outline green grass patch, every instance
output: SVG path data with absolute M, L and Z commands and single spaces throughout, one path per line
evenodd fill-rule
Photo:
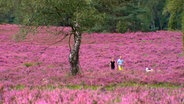
M 87 87 L 92 90 L 96 90 L 100 87 L 99 86 L 91 85 L 93 86 L 89 86 Z
M 69 89 L 78 90 L 83 89 L 87 89 L 96 90 L 101 86 L 90 85 L 92 86 L 88 85 L 65 85 L 67 86 L 62 86 L 62 88 L 65 87 Z M 61 88 L 61 87 L 60 86 L 60 88 Z
M 23 85 L 19 84 L 14 87 L 16 88 L 12 88 L 18 90 L 22 90 L 26 87 Z
M 170 90 L 175 89 L 182 88 L 183 86 L 184 85 L 179 85 L 170 83 L 162 82 L 152 84 L 140 83 L 135 82 L 131 81 L 130 82 L 126 82 L 118 83 L 114 84 L 112 83 L 108 85 L 103 86 L 99 85 L 89 85 L 85 84 L 63 85 L 56 85 L 50 84 L 39 86 L 34 86 L 30 87 L 30 90 L 36 89 L 43 90 L 50 90 L 61 89 L 65 88 L 73 90 L 80 90 L 85 89 L 96 90 L 100 89 L 102 91 L 113 91 L 119 88 L 128 87 L 142 87 L 147 89 L 154 88 L 161 88 L 172 89 Z M 17 90 L 21 90 L 25 89 L 25 85 L 19 84 L 15 86 L 10 87 L 12 88 L 11 89 Z
M 23 65 L 27 67 L 35 66 L 39 66 L 43 63 L 39 62 L 25 62 Z
M 115 90 L 117 86 L 117 84 L 111 84 L 107 86 L 105 86 L 105 88 L 106 90 L 111 91 Z
M 29 67 L 33 66 L 33 63 L 29 62 L 27 62 L 23 64 L 25 65 L 23 66 Z
M 49 85 L 39 86 L 34 87 L 31 89 L 35 89 L 46 90 L 53 90 L 57 88 L 59 88 L 59 87 L 51 84 L 47 84 Z
M 46 86 L 47 89 L 52 90 L 56 89 L 58 87 L 51 84 L 50 84 Z
M 142 87 L 155 88 L 180 88 L 183 86 L 179 85 L 178 85 L 166 82 L 160 82 L 152 84 L 143 83 L 131 82 L 121 82 L 123 83 L 119 83 L 118 86 L 125 87 L 132 87 L 130 86 L 134 87 L 141 86 Z
M 88 85 L 82 85 L 83 89 L 87 89 L 96 90 L 101 86 L 90 85 L 92 86 Z
M 117 84 L 117 86 L 124 87 L 131 87 L 144 86 L 144 84 L 139 83 L 131 81 L 129 82 L 124 82 Z
M 181 88 L 181 86 L 180 85 L 176 85 L 171 83 L 161 82 L 155 84 L 148 84 L 146 85 L 147 87 L 153 87 L 153 88 Z M 144 86 L 145 86 L 145 85 Z
M 82 86 L 80 85 L 66 85 L 66 87 L 70 89 L 75 89 L 73 90 L 78 89 L 82 89 Z

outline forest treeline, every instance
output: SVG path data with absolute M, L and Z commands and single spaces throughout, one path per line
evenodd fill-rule
M 177 30 L 181 30 L 182 28 L 182 23 L 184 24 L 184 18 L 182 22 L 182 20 L 184 14 L 183 12 L 184 0 L 87 0 L 90 4 L 90 6 L 100 13 L 102 14 L 100 22 L 92 27 L 90 31 L 101 32 L 119 32 L 123 33 L 127 31 L 147 31 L 166 30 L 170 29 Z M 6 10 L 2 10 L 2 4 L 0 12 L 0 23 L 20 24 L 21 20 L 16 18 L 15 10 L 13 7 L 10 9 Z M 67 24 L 63 23 L 57 23 L 55 24 L 50 24 L 52 25 L 63 26 L 67 26 Z M 3 8 L 6 9 L 6 6 Z M 67 17 L 66 20 L 67 22 Z M 89 23 L 91 22 L 90 20 Z

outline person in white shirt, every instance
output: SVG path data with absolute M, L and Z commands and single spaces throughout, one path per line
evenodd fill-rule
M 123 70 L 123 66 L 124 60 L 123 61 L 122 57 L 121 55 L 117 61 L 118 69 L 119 70 Z

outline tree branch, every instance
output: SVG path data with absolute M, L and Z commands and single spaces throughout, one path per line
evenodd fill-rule
M 46 50 L 51 46 L 60 42 L 65 39 L 68 35 L 69 34 L 65 34 L 65 36 L 61 39 L 49 45 L 48 47 L 44 48 L 42 53 L 40 54 L 43 54 L 45 50 Z

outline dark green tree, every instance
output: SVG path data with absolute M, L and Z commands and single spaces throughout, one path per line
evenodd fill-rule
M 168 27 L 170 30 L 181 29 L 182 23 L 182 18 L 184 10 L 184 0 L 167 0 L 166 5 L 163 12 L 164 14 L 168 13 L 170 15 L 169 20 Z
M 143 17 L 145 22 L 147 26 L 147 28 L 148 26 L 150 30 L 159 30 L 166 29 L 167 27 L 168 18 L 168 14 L 163 15 L 162 13 L 166 2 L 166 0 L 138 0 L 140 1 L 140 5 L 146 12 Z
M 94 29 L 98 29 L 102 31 L 111 32 L 126 32 L 128 29 L 134 31 L 141 30 L 141 28 L 144 23 L 144 19 L 141 16 L 146 12 L 141 8 L 139 8 L 138 0 L 137 1 L 133 0 L 90 0 L 93 2 L 91 3 L 99 12 L 104 14 L 104 19 L 105 17 L 103 24 Z
M 1 5 L 0 12 L 0 23 L 13 23 L 14 19 L 13 12 L 14 11 L 10 9 L 6 10 L 6 8 L 2 6 L 6 6 L 5 5 Z
M 167 3 L 165 7 L 164 13 L 169 13 L 170 15 L 168 26 L 170 30 L 177 29 L 182 29 L 183 35 L 183 51 L 184 49 L 184 0 L 167 0 Z

